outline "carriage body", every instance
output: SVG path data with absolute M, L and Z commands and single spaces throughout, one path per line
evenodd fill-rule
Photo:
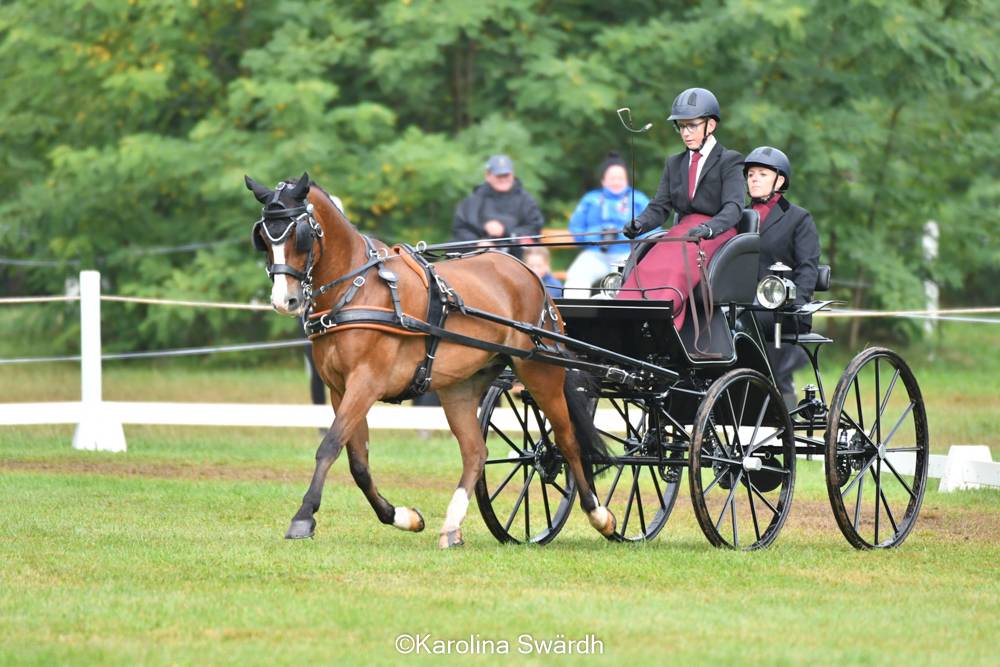
M 707 539 L 718 547 L 763 549 L 774 541 L 790 511 L 798 458 L 817 456 L 824 460 L 828 495 L 838 524 L 848 541 L 857 548 L 893 547 L 903 542 L 913 527 L 926 487 L 928 435 L 922 397 L 911 370 L 896 353 L 878 347 L 862 351 L 846 368 L 831 398 L 824 389 L 819 364 L 820 348 L 831 339 L 797 325 L 832 302 L 821 301 L 769 311 L 756 303 L 759 240 L 754 213 L 745 212 L 739 232 L 712 257 L 706 276 L 715 299 L 698 332 L 689 316 L 680 332 L 674 328 L 671 302 L 647 300 L 555 299 L 566 331 L 565 351 L 591 379 L 589 392 L 596 425 L 609 445 L 609 456 L 592 462 L 593 484 L 601 502 L 622 518 L 613 538 L 628 542 L 655 538 L 671 515 L 686 468 L 694 512 Z M 491 457 L 476 494 L 489 530 L 501 541 L 546 543 L 558 534 L 571 503 L 573 482 L 562 468 L 545 420 L 527 392 L 517 392 L 514 377 L 505 375 L 491 389 L 483 403 L 480 420 Z M 798 345 L 806 351 L 816 379 L 797 406 L 785 406 L 766 353 L 770 345 Z M 829 289 L 829 267 L 821 267 L 817 291 Z M 902 414 L 898 421 L 887 420 L 888 405 Z M 875 503 L 864 504 L 862 489 L 867 488 Z M 509 483 L 522 465 L 522 483 Z M 529 515 L 533 506 L 537 508 L 534 527 Z M 774 328 L 774 320 L 791 326 Z

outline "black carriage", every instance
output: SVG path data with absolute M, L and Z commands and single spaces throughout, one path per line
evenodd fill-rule
M 825 390 L 819 368 L 819 349 L 831 340 L 796 325 L 832 302 L 820 301 L 798 307 L 787 304 L 780 273 L 759 286 L 757 214 L 746 211 L 737 233 L 714 255 L 705 272 L 712 297 L 700 305 L 706 314 L 699 331 L 695 317 L 688 317 L 681 331 L 675 330 L 669 301 L 593 299 L 557 299 L 567 334 L 557 340 L 573 352 L 572 368 L 589 376 L 595 424 L 610 446 L 610 456 L 591 463 L 598 499 L 619 518 L 612 540 L 633 541 L 653 539 L 663 529 L 674 507 L 685 469 L 693 508 L 702 531 L 714 546 L 743 549 L 765 548 L 775 540 L 791 509 L 798 457 L 823 457 L 827 490 L 836 521 L 847 540 L 858 549 L 898 546 L 912 530 L 926 487 L 929 446 L 925 410 L 919 387 L 909 367 L 895 352 L 882 348 L 866 348 L 848 364 L 831 396 Z M 540 409 L 510 374 L 505 374 L 486 392 L 479 417 L 490 455 L 476 490 L 479 509 L 492 534 L 502 542 L 549 543 L 567 521 L 577 491 Z M 797 345 L 805 349 L 816 377 L 797 405 L 789 410 L 775 385 L 766 346 Z M 816 291 L 829 290 L 829 267 L 821 267 Z

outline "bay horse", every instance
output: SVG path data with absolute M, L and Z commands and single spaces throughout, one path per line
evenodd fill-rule
M 483 473 L 487 452 L 477 417 L 479 399 L 508 364 L 548 418 L 557 444 L 580 490 L 580 503 L 592 526 L 606 537 L 617 527 L 614 515 L 599 503 L 590 480 L 589 458 L 607 453 L 593 424 L 586 394 L 581 390 L 579 373 L 520 355 L 535 348 L 531 336 L 516 327 L 466 314 L 470 310 L 486 311 L 500 320 L 532 323 L 562 333 L 562 322 L 542 283 L 527 266 L 504 252 L 486 251 L 429 265 L 407 247 L 392 247 L 359 233 L 325 191 L 304 174 L 296 181 L 284 181 L 273 190 L 246 176 L 244 181 L 264 209 L 252 232 L 254 247 L 267 253 L 267 272 L 272 281 L 271 304 L 275 311 L 287 316 L 307 317 L 316 369 L 329 389 L 336 418 L 318 447 L 313 477 L 285 536 L 288 540 L 313 537 L 327 471 L 346 445 L 351 474 L 382 523 L 417 533 L 425 529 L 424 517 L 414 508 L 393 505 L 381 495 L 369 472 L 367 413 L 376 401 L 404 398 L 412 388 L 436 391 L 461 453 L 463 469 L 440 530 L 439 547 L 446 548 L 462 545 L 461 525 L 477 481 Z M 438 336 L 426 334 L 428 321 L 437 310 L 445 311 Z M 446 305 L 439 309 L 429 308 L 436 298 Z M 399 326 L 403 319 L 413 326 Z

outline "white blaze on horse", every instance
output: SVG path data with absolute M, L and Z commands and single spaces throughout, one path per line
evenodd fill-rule
M 273 190 L 246 177 L 246 185 L 264 206 L 261 219 L 252 227 L 253 246 L 268 254 L 267 271 L 273 282 L 272 307 L 281 314 L 306 317 L 316 368 L 329 389 L 336 419 L 318 448 L 312 481 L 285 537 L 293 539 L 313 536 L 327 471 L 346 445 L 352 475 L 382 522 L 413 533 L 424 529 L 424 519 L 416 509 L 393 505 L 380 494 L 369 473 L 367 412 L 377 400 L 397 401 L 428 391 L 436 391 L 461 451 L 463 471 L 440 530 L 439 546 L 445 548 L 462 544 L 461 526 L 476 482 L 482 475 L 487 453 L 477 417 L 478 402 L 495 378 L 509 365 L 551 422 L 556 442 L 580 490 L 580 502 L 594 528 L 607 537 L 615 531 L 615 516 L 599 503 L 589 479 L 592 462 L 608 454 L 592 422 L 586 394 L 578 386 L 580 374 L 540 359 L 534 327 L 562 334 L 558 313 L 538 278 L 523 264 L 506 253 L 488 251 L 431 265 L 407 247 L 392 247 L 358 233 L 327 194 L 304 174 L 297 182 L 283 182 Z

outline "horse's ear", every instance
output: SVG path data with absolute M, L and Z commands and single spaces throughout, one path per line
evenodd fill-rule
M 253 192 L 257 200 L 262 203 L 266 203 L 272 194 L 271 190 L 265 186 L 254 181 L 249 175 L 245 175 L 245 183 L 247 188 Z
M 298 181 L 293 187 L 289 195 L 295 200 L 304 199 L 309 190 L 310 178 L 307 172 L 303 172 L 303 174 Z

